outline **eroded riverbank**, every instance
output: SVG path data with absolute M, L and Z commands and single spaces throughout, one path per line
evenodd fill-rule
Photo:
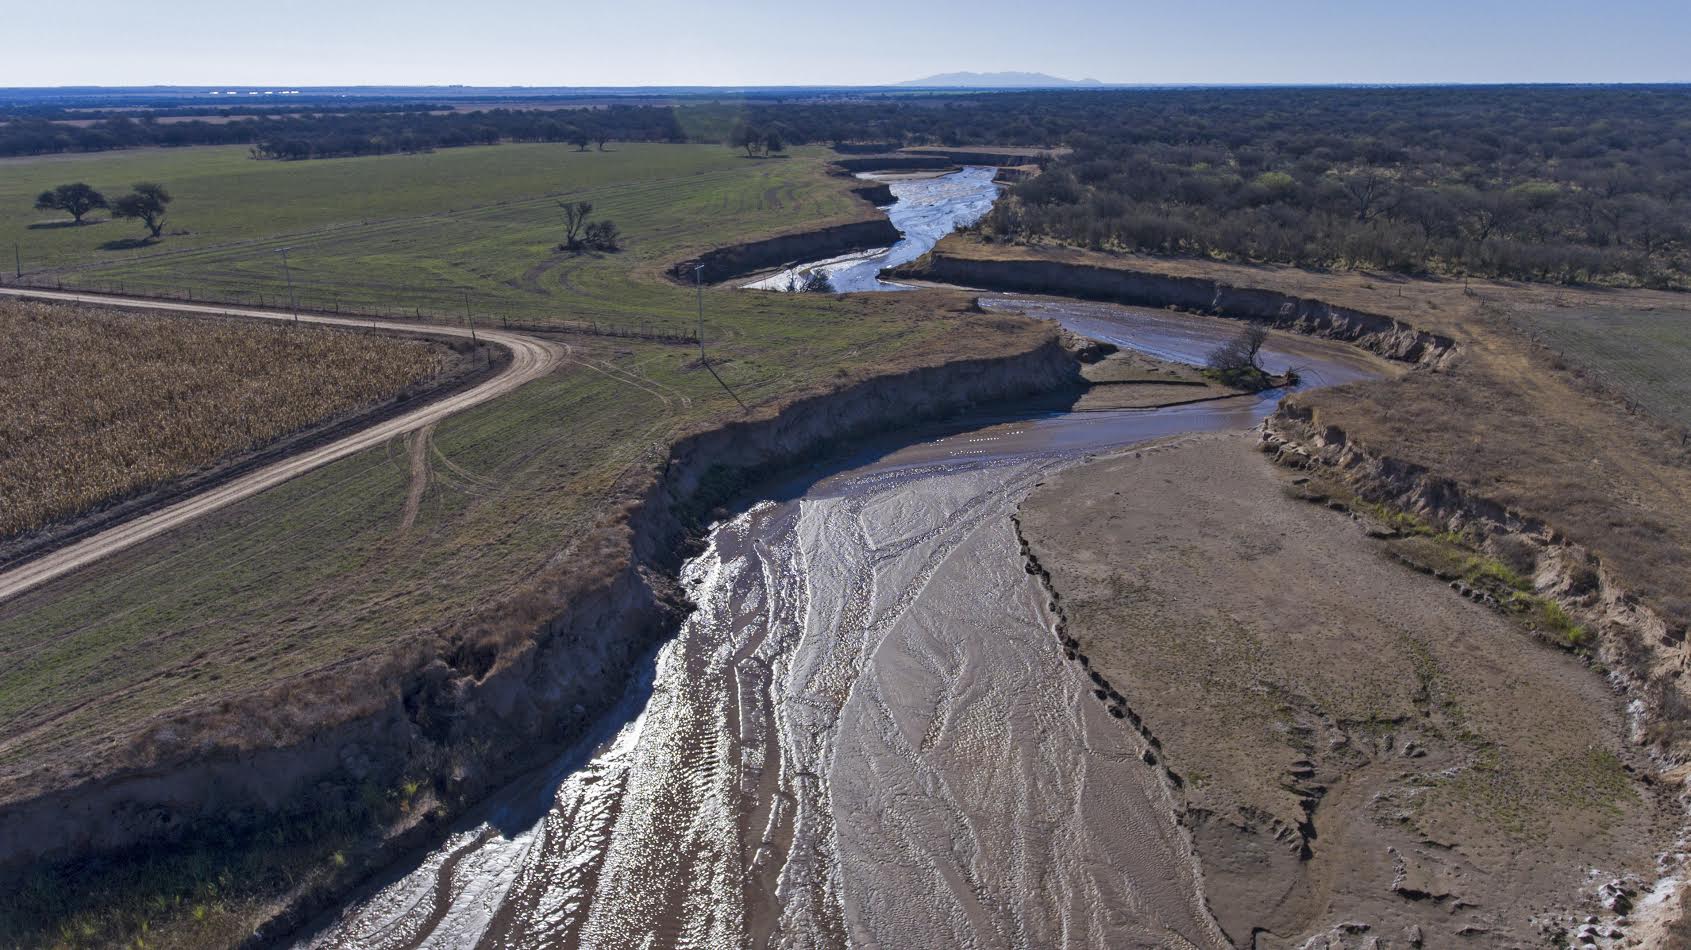
M 1025 572 L 1010 515 L 1039 481 L 1097 451 L 1179 433 L 1246 428 L 1272 409 L 1277 393 L 1160 410 L 1046 414 L 958 431 L 781 486 L 717 528 L 683 574 L 698 608 L 659 655 L 649 700 L 579 767 L 560 767 L 558 781 L 512 792 L 434 853 L 318 930 L 312 945 L 401 947 L 473 943 L 623 946 L 651 936 L 661 945 L 959 944 L 986 946 L 1157 944 L 1220 946 L 1225 941 L 1204 906 L 1196 863 L 1161 773 L 1147 764 L 1144 740 L 1092 698 L 1086 675 L 1066 660 L 1038 583 Z M 1323 379 L 1356 372 L 1369 357 L 1328 342 L 1276 337 L 1273 359 L 1311 364 Z M 1183 345 L 1220 342 L 1238 326 L 1196 317 L 1181 326 Z
M 1623 935 L 1603 900 L 1642 893 L 1657 874 L 1655 859 L 1679 826 L 1671 793 L 1648 779 L 1652 763 L 1628 742 L 1623 709 L 1608 683 L 1577 657 L 1533 638 L 1521 623 L 1437 578 L 1397 564 L 1434 542 L 1298 498 L 1307 479 L 1267 462 L 1250 433 L 1184 437 L 1065 470 L 1034 491 L 1021 507 L 1020 530 L 1059 604 L 1076 651 L 1132 707 L 1131 719 L 1157 740 L 1203 867 L 1207 901 L 1233 943 L 1264 948 L 1302 947 L 1313 937 L 1332 948 L 1449 946 L 1465 939 L 1517 947 L 1570 937 L 1589 915 L 1608 921 L 1595 933 Z
M 916 260 L 957 228 L 974 223 L 987 213 L 998 196 L 997 168 L 973 165 L 956 172 L 936 174 L 864 173 L 860 177 L 886 184 L 895 200 L 886 209 L 887 219 L 900 237 L 889 246 L 791 266 L 744 285 L 746 289 L 781 291 L 800 290 L 811 275 L 825 276 L 830 292 L 889 291 L 907 289 L 907 285 L 881 280 L 881 272 Z

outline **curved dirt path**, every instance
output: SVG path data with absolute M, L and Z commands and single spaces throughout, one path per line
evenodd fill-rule
M 310 471 L 505 394 L 556 369 L 571 353 L 569 345 L 502 330 L 477 328 L 475 337 L 506 347 L 513 354 L 510 364 L 498 375 L 478 385 L 378 423 L 350 435 L 251 472 L 170 505 L 122 523 L 0 573 L 0 602 L 86 565 Z M 0 288 L 0 295 L 165 311 L 292 321 L 290 312 L 62 292 Z M 472 333 L 466 328 L 361 318 L 301 314 L 298 322 L 342 327 L 367 328 L 468 338 Z

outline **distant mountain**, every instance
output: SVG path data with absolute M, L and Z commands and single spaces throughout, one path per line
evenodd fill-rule
M 1097 86 L 1103 85 L 1096 79 L 1069 80 L 1041 73 L 1005 71 L 992 73 L 960 72 L 937 74 L 920 79 L 902 82 L 896 85 L 911 87 L 1025 88 L 1043 88 Z

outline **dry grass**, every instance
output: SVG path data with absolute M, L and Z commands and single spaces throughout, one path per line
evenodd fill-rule
M 0 334 L 8 343 L 0 352 L 0 538 L 32 531 L 253 449 L 314 424 L 383 401 L 445 370 L 451 357 L 444 348 L 424 342 L 332 330 L 147 314 L 26 301 L 0 301 Z
M 1648 345 L 1629 343 L 1630 362 L 1532 338 L 1550 312 L 1561 322 L 1583 318 L 1592 328 L 1636 313 L 1670 314 L 1691 308 L 1687 294 L 1659 291 L 1567 288 L 1506 282 L 1417 279 L 1366 273 L 1316 273 L 1292 268 L 1102 254 L 1063 248 L 986 245 L 954 238 L 940 245 L 944 253 L 991 259 L 1049 259 L 1208 279 L 1306 297 L 1387 316 L 1457 340 L 1463 354 L 1448 372 L 1414 372 L 1399 379 L 1301 394 L 1293 398 L 1315 411 L 1318 426 L 1334 425 L 1374 452 L 1422 467 L 1482 497 L 1546 522 L 1597 553 L 1627 588 L 1680 627 L 1691 625 L 1691 598 L 1685 583 L 1691 569 L 1691 447 L 1671 416 L 1640 411 L 1627 389 L 1608 380 L 1644 380 L 1651 368 L 1691 358 L 1683 334 Z

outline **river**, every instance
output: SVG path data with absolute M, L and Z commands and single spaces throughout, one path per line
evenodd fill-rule
M 861 173 L 860 179 L 886 182 L 896 201 L 883 210 L 903 236 L 895 246 L 797 265 L 744 285 L 745 289 L 784 291 L 795 289 L 804 276 L 816 271 L 827 275 L 830 289 L 836 292 L 888 291 L 905 290 L 908 286 L 880 279 L 881 271 L 916 260 L 947 235 L 982 218 L 991 208 L 999 193 L 995 168 L 972 166 L 945 175 Z
M 1083 668 L 1066 659 L 1038 581 L 1025 571 L 1011 515 L 1040 480 L 1091 455 L 1178 433 L 1248 428 L 1270 411 L 1282 392 L 1170 408 L 984 418 L 911 434 L 766 490 L 709 534 L 704 552 L 684 565 L 683 580 L 698 608 L 659 651 L 600 733 L 532 779 L 505 790 L 458 826 L 440 847 L 402 867 L 304 939 L 317 947 L 992 947 L 1133 946 L 1221 947 L 1227 944 L 1205 908 L 1200 875 L 1168 792 L 1139 735 L 1094 699 Z M 1237 322 L 1070 302 L 993 295 L 986 306 L 1025 311 L 1167 358 L 1192 360 L 1238 332 Z M 1371 358 L 1343 345 L 1275 333 L 1265 351 L 1271 368 L 1297 365 L 1314 385 L 1375 376 Z

